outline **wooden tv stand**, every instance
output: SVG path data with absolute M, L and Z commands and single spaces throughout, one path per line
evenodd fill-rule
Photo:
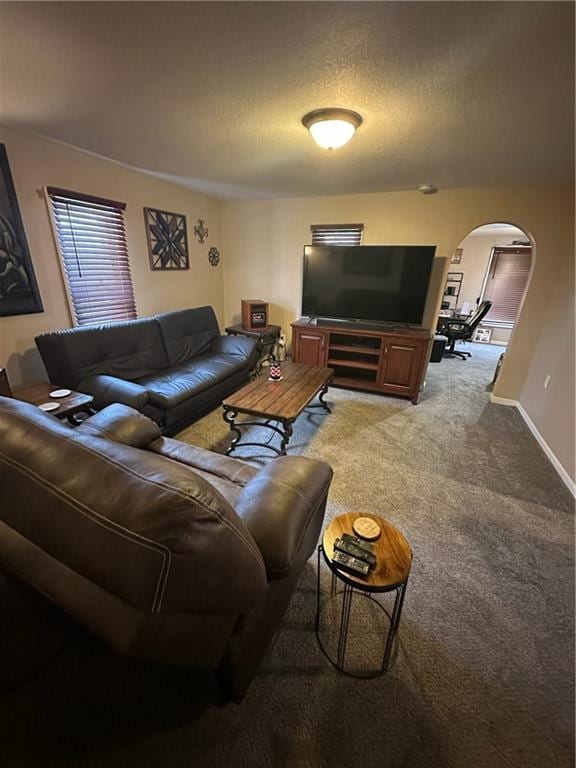
M 317 366 L 327 366 L 335 370 L 333 385 L 408 397 L 416 405 L 429 361 L 433 334 L 428 329 L 395 327 L 378 329 L 371 326 L 324 321 L 310 321 L 307 317 L 292 323 L 292 358 L 294 362 Z

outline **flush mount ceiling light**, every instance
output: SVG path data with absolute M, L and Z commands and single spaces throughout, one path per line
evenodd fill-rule
M 362 117 L 357 113 L 347 109 L 331 108 L 326 108 L 313 111 L 305 115 L 302 119 L 302 123 L 310 132 L 313 138 L 320 147 L 328 149 L 339 148 L 348 142 L 362 122 Z

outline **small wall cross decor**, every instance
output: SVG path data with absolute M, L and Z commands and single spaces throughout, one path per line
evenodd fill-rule
M 207 238 L 209 233 L 209 229 L 205 225 L 205 221 L 202 219 L 198 219 L 198 224 L 194 228 L 194 233 L 198 239 L 201 244 L 205 242 Z

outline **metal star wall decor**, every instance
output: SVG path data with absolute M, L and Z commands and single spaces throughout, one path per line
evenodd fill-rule
M 205 242 L 207 238 L 209 233 L 209 229 L 205 225 L 205 221 L 202 219 L 198 219 L 198 224 L 194 228 L 194 233 L 198 239 L 201 244 Z
M 189 269 L 189 258 L 186 225 L 186 219 L 184 215 L 147 208 L 144 208 L 145 220 L 151 270 L 182 270 Z

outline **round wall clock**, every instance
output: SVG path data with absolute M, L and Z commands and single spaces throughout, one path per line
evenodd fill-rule
M 214 267 L 218 265 L 220 261 L 220 253 L 216 247 L 211 247 L 209 250 L 208 257 L 209 263 Z

